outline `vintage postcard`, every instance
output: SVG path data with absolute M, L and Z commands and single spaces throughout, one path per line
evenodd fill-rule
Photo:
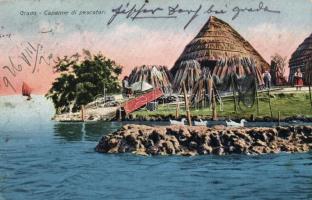
M 312 199 L 311 151 L 312 145 L 312 0 L 98 0 L 0 0 L 0 200 L 41 199 L 260 199 Z

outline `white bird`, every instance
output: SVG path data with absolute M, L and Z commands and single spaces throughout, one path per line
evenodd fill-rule
M 182 118 L 181 121 L 173 120 L 169 120 L 171 125 L 185 125 L 185 123 L 186 119 L 184 118 Z
M 197 126 L 206 126 L 208 122 L 209 121 L 203 121 L 201 118 L 200 121 L 194 121 L 194 125 Z
M 244 123 L 247 122 L 245 119 L 241 119 L 240 123 L 238 123 L 234 121 L 230 120 L 228 121 L 226 121 L 226 125 L 229 127 L 244 127 Z

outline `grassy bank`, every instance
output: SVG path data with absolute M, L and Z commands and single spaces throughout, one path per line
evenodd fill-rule
M 312 109 L 310 104 L 309 95 L 308 93 L 297 93 L 287 94 L 281 93 L 279 94 L 275 94 L 270 96 L 271 106 L 272 110 L 273 118 L 278 118 L 278 112 L 280 112 L 282 120 L 284 118 L 296 116 L 312 117 Z M 262 94 L 259 97 L 259 114 L 257 114 L 257 107 L 256 103 L 252 108 L 247 108 L 242 106 L 243 110 L 238 107 L 237 112 L 234 111 L 234 104 L 232 98 L 224 99 L 223 104 L 222 110 L 220 110 L 220 105 L 218 104 L 218 117 L 244 118 L 248 118 L 252 115 L 259 118 L 267 117 L 271 117 L 268 95 L 266 94 Z M 175 105 L 164 104 L 159 106 L 157 110 L 152 112 L 145 109 L 147 108 L 142 108 L 142 109 L 133 113 L 133 118 L 153 118 L 160 117 L 164 118 L 170 116 L 172 117 L 175 116 L 176 109 Z M 211 109 L 207 108 L 199 109 L 191 108 L 191 116 L 197 116 L 201 118 L 211 118 Z M 183 106 L 180 110 L 180 115 L 183 116 L 185 115 L 185 110 Z

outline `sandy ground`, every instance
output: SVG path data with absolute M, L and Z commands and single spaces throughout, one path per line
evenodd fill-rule
M 282 93 L 298 93 L 305 92 L 303 93 L 309 92 L 309 88 L 307 87 L 302 87 L 301 90 L 296 90 L 296 87 L 287 87 L 280 90 L 278 90 L 275 92 Z
M 107 107 L 105 108 L 91 108 L 85 109 L 84 118 L 85 121 L 89 121 L 106 120 L 110 120 L 115 117 L 116 112 L 119 107 Z M 54 120 L 57 121 L 82 121 L 81 114 L 81 112 L 77 112 L 75 113 L 67 113 L 59 115 L 55 115 Z

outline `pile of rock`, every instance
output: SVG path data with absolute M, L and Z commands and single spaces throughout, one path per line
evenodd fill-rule
M 103 136 L 96 147 L 96 152 L 111 153 L 122 153 L 129 152 L 144 155 L 191 155 L 213 154 L 217 155 L 236 154 L 257 154 L 287 152 L 305 152 L 312 149 L 312 126 L 283 127 L 269 128 L 230 128 L 220 127 L 216 128 L 200 127 L 178 126 L 171 126 L 155 127 L 140 125 L 125 125 L 119 130 L 111 134 Z

